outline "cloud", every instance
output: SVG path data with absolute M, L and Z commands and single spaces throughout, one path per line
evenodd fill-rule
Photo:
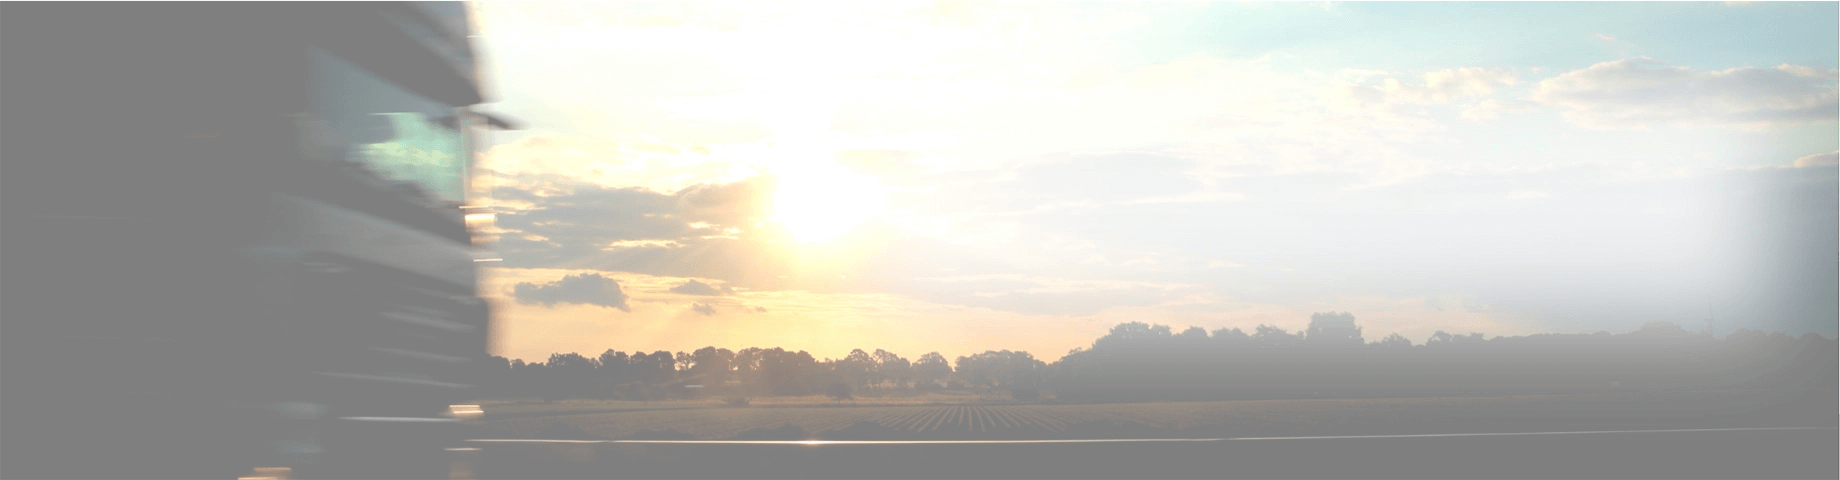
M 690 309 L 694 312 L 706 316 L 711 316 L 715 315 L 715 309 L 712 304 L 694 303 Z
M 1099 280 L 1013 274 L 989 274 L 934 277 L 911 277 L 895 284 L 896 290 L 917 299 L 941 304 L 960 305 L 1033 315 L 1057 315 L 1088 316 L 1110 308 L 1125 306 L 1147 307 L 1206 290 L 1200 285 L 1137 281 Z
M 719 288 L 693 279 L 681 285 L 671 288 L 669 292 L 689 295 L 712 296 L 716 296 L 733 294 L 733 290 L 725 285 Z
M 1656 126 L 1709 126 L 1757 129 L 1835 120 L 1840 114 L 1840 93 L 1835 89 L 1840 70 L 1824 70 L 1787 64 L 1771 68 L 1744 67 L 1713 71 L 1673 65 L 1646 56 L 1601 63 L 1555 76 L 1539 82 L 1531 96 L 1532 101 L 1564 110 L 1566 119 L 1577 125 L 1597 129 L 1644 128 Z
M 1461 119 L 1476 121 L 1492 120 L 1499 118 L 1504 114 L 1511 113 L 1521 113 L 1536 110 L 1538 106 L 1520 101 L 1504 101 L 1490 98 L 1482 101 L 1465 108 L 1459 115 Z
M 914 173 L 919 169 L 911 160 L 913 152 L 901 150 L 850 150 L 838 152 L 838 163 L 856 172 L 879 177 L 897 177 Z
M 1029 164 L 1014 170 L 1015 180 L 1001 189 L 1027 195 L 1047 195 L 1082 199 L 1172 195 L 1190 192 L 1200 187 L 1199 183 L 1184 173 L 1194 162 L 1174 157 L 1136 153 L 1098 154 L 1051 155 L 1036 163 Z
M 1595 37 L 1601 40 L 1610 41 L 1615 41 L 1618 39 L 1615 37 L 1610 35 L 1604 34 L 1598 33 L 1600 34 L 1595 34 Z
M 1498 88 L 1516 86 L 1519 82 L 1518 75 L 1512 70 L 1472 67 L 1433 71 L 1422 74 L 1417 81 L 1402 81 L 1398 78 L 1382 78 L 1377 85 L 1351 85 L 1346 87 L 1348 98 L 1363 105 L 1384 104 L 1442 105 L 1468 99 L 1483 98 L 1494 94 Z
M 546 306 L 552 306 L 557 303 L 573 303 L 597 305 L 631 311 L 626 302 L 628 298 L 616 281 L 597 274 L 568 275 L 555 282 L 540 284 L 522 282 L 515 285 L 513 294 L 517 302 L 524 304 L 542 304 Z
M 526 200 L 529 206 L 500 213 L 497 225 L 502 231 L 494 248 L 504 260 L 503 266 L 514 268 L 556 268 L 622 272 L 695 279 L 725 293 L 732 288 L 767 289 L 802 288 L 817 291 L 863 291 L 910 273 L 933 274 L 941 268 L 983 272 L 999 268 L 1004 263 L 968 248 L 933 239 L 906 237 L 887 223 L 869 222 L 850 234 L 847 251 L 790 242 L 778 226 L 764 218 L 776 183 L 772 178 L 758 177 L 732 183 L 696 185 L 673 193 L 662 193 L 640 188 L 611 188 L 595 185 L 576 185 L 539 192 L 509 187 L 500 189 L 503 196 Z M 799 258 L 826 258 L 823 270 L 799 266 Z M 708 293 L 694 285 L 678 287 Z
M 649 134 L 599 135 L 581 135 L 535 132 L 521 135 L 516 140 L 494 146 L 482 154 L 477 168 L 495 184 L 534 190 L 560 183 L 582 183 L 613 187 L 641 187 L 660 192 L 675 191 L 699 183 L 728 183 L 753 174 L 750 170 L 727 160 L 732 156 L 719 149 L 712 151 L 708 145 L 688 143 L 671 143 Z
M 547 188 L 500 187 L 498 196 L 527 206 L 507 210 L 497 216 L 496 227 L 502 231 L 495 246 L 508 266 L 637 271 L 672 276 L 735 280 L 734 276 L 710 274 L 716 263 L 742 261 L 751 254 L 738 245 L 743 237 L 753 235 L 767 212 L 766 202 L 772 187 L 770 179 L 758 177 L 726 184 L 699 184 L 668 194 L 641 188 L 615 188 L 581 184 Z
M 1799 168 L 1840 165 L 1840 151 L 1830 153 L 1810 155 L 1798 158 L 1793 163 L 1794 167 Z

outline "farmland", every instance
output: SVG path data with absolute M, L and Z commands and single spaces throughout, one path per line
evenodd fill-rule
M 856 402 L 805 400 L 730 408 L 715 402 L 642 402 L 485 405 L 486 427 L 493 435 L 518 438 L 639 439 L 756 439 L 761 440 L 836 439 L 883 440 L 1096 438 L 1113 437 L 1222 437 L 1276 435 L 1324 435 L 1718 427 L 1737 426 L 1834 426 L 1832 392 L 1786 395 L 1776 392 L 1718 391 L 1687 394 L 1652 393 L 1454 398 L 1326 399 L 1091 404 L 1074 405 L 979 402 L 971 398 L 920 404 L 866 399 Z

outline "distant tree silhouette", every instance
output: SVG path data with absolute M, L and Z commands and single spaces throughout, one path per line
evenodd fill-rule
M 929 385 L 935 385 L 949 377 L 953 372 L 952 368 L 943 355 L 937 352 L 930 352 L 921 356 L 913 365 L 913 370 L 916 381 L 925 383 Z
M 1256 327 L 1256 331 L 1251 337 L 1254 344 L 1262 347 L 1281 348 L 1291 347 L 1300 344 L 1303 337 L 1297 334 L 1293 334 L 1279 327 L 1261 324 Z
M 764 379 L 760 374 L 760 366 L 764 350 L 758 347 L 750 347 L 735 352 L 732 362 L 736 379 L 744 391 L 757 394 L 764 394 L 768 392 Z
M 604 398 L 613 396 L 618 386 L 629 381 L 628 377 L 630 369 L 629 365 L 629 358 L 626 353 L 608 349 L 597 357 L 598 367 L 596 371 L 597 393 Z
M 729 378 L 735 353 L 727 349 L 708 346 L 698 349 L 690 354 L 692 362 L 688 370 L 690 377 L 697 379 L 708 388 L 725 385 Z
M 1352 314 L 1344 312 L 1313 313 L 1309 326 L 1304 333 L 1303 339 L 1306 344 L 1317 346 L 1358 346 L 1364 343 L 1361 332 L 1361 327 L 1355 324 L 1355 318 Z
M 906 359 L 886 350 L 878 349 L 871 355 L 875 361 L 877 372 L 881 377 L 893 382 L 896 388 L 906 388 L 910 384 L 913 375 L 911 363 Z
M 956 374 L 967 383 L 975 386 L 1002 387 L 1012 386 L 1019 380 L 1032 381 L 1046 365 L 1042 362 L 1035 359 L 1027 352 L 1003 350 L 991 351 L 957 358 Z
M 629 357 L 629 367 L 635 370 L 635 380 L 651 384 L 661 384 L 671 381 L 675 375 L 675 356 L 670 352 L 661 350 L 650 353 L 637 352 Z
M 1170 327 L 1162 325 L 1152 325 L 1140 322 L 1129 322 L 1115 326 L 1104 336 L 1094 342 L 1094 348 L 1142 346 L 1172 337 Z
M 860 349 L 854 349 L 844 358 L 834 362 L 834 371 L 853 387 L 865 387 L 876 382 L 874 380 L 876 369 L 876 361 L 870 354 Z
M 511 361 L 505 357 L 493 355 L 478 364 L 479 369 L 473 377 L 486 396 L 502 396 L 515 395 L 514 387 L 510 383 L 513 378 L 511 370 Z
M 694 364 L 695 360 L 692 354 L 680 351 L 674 354 L 673 359 L 674 364 L 673 369 L 674 373 L 680 372 L 687 373 Z
M 814 392 L 813 383 L 817 361 L 806 351 L 789 352 L 777 347 L 762 352 L 760 363 L 760 373 L 768 391 L 776 395 L 806 395 Z
M 1457 335 L 1438 330 L 1424 344 L 1428 346 L 1476 345 L 1486 341 L 1482 333 L 1473 333 L 1466 335 Z
M 1237 328 L 1222 328 L 1213 332 L 1211 338 L 1213 342 L 1224 347 L 1244 346 L 1252 341 L 1249 335 Z
M 593 395 L 595 375 L 598 362 L 577 353 L 552 354 L 546 365 L 546 370 L 549 374 L 542 392 L 547 399 L 588 397 Z
M 1042 387 L 1069 401 L 1235 398 L 1295 398 L 1317 396 L 1406 396 L 1627 391 L 1632 389 L 1741 388 L 1835 389 L 1836 340 L 1813 334 L 1798 336 L 1741 329 L 1721 338 L 1666 322 L 1648 323 L 1628 333 L 1550 334 L 1489 338 L 1480 333 L 1456 334 L 1438 330 L 1421 346 L 1394 332 L 1362 348 L 1361 330 L 1350 313 L 1313 314 L 1309 327 L 1296 334 L 1271 325 L 1259 325 L 1250 335 L 1238 329 L 1205 330 L 1194 326 L 1172 334 L 1170 327 L 1131 321 L 1114 326 L 1087 348 L 1077 348 L 1050 365 L 1023 351 L 989 350 L 949 361 L 932 351 L 911 362 L 889 351 L 854 349 L 842 359 L 816 361 L 808 352 L 752 347 L 736 351 L 709 346 L 691 353 L 606 351 L 592 359 L 576 353 L 556 353 L 541 363 L 495 356 L 466 366 L 482 395 L 535 396 L 550 400 L 587 396 L 614 396 L 631 399 L 660 399 L 673 383 L 700 382 L 731 397 L 824 394 L 846 399 L 869 389 L 937 386 L 942 379 L 983 389 L 1008 389 L 1015 398 L 1030 398 Z
M 1393 333 L 1375 342 L 1368 344 L 1374 346 L 1390 348 L 1412 347 L 1413 345 L 1411 341 L 1405 337 L 1397 333 Z

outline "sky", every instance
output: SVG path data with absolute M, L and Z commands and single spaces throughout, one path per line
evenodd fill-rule
M 838 359 L 854 348 L 953 357 L 988 350 L 1025 350 L 1050 362 L 1124 321 L 1249 330 L 1262 323 L 1301 331 L 1313 312 L 1351 312 L 1372 341 L 1395 332 L 1421 343 L 1434 332 L 1501 334 L 1624 332 L 1657 320 L 1722 334 L 1738 327 L 1835 336 L 1840 319 L 1840 192 L 1836 179 L 1840 3 L 1334 3 L 738 2 L 608 3 L 484 2 L 473 7 L 492 111 L 528 124 L 528 129 L 494 133 L 479 160 L 482 196 L 499 212 L 488 232 L 502 261 L 486 270 L 482 290 L 496 307 L 494 354 L 542 360 L 552 353 L 778 346 Z

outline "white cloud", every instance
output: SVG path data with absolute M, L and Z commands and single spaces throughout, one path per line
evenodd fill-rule
M 1722 70 L 1696 70 L 1687 66 L 1672 65 L 1646 56 L 1597 64 L 1540 81 L 1531 96 L 1533 101 L 1564 110 L 1567 119 L 1577 125 L 1597 129 L 1640 128 L 1659 126 L 1708 126 L 1756 129 L 1834 120 L 1840 113 L 1840 98 L 1835 82 L 1840 70 L 1821 70 L 1803 66 L 1783 65 L 1772 68 L 1741 67 Z
M 1810 155 L 1796 159 L 1793 164 L 1797 168 L 1801 168 L 1823 166 L 1833 166 L 1840 165 L 1840 151 L 1830 153 Z
M 1331 101 L 1333 110 L 1365 119 L 1370 129 L 1406 133 L 1412 136 L 1392 138 L 1409 143 L 1427 140 L 1416 135 L 1443 129 L 1446 125 L 1438 119 L 1443 113 L 1441 107 L 1454 106 L 1461 108 L 1459 117 L 1471 121 L 1493 120 L 1504 112 L 1521 110 L 1518 104 L 1506 104 L 1494 98 L 1500 91 L 1520 84 L 1518 73 L 1509 69 L 1464 67 L 1427 72 L 1414 76 L 1399 76 L 1360 70 L 1345 70 L 1337 74 L 1345 82 L 1327 91 L 1323 97 Z
M 1495 120 L 1505 114 L 1526 112 L 1536 110 L 1538 106 L 1519 101 L 1504 101 L 1491 98 L 1466 107 L 1459 115 L 1461 119 L 1476 121 Z
M 761 174 L 763 168 L 757 163 L 758 151 L 745 146 L 719 145 L 715 146 L 674 144 L 649 135 L 631 134 L 600 138 L 564 134 L 538 133 L 492 147 L 480 157 L 479 165 L 492 176 L 492 185 L 537 191 L 555 181 L 593 185 L 612 188 L 639 187 L 662 193 L 674 192 L 693 185 L 708 183 L 730 183 Z
M 1465 67 L 1423 73 L 1419 79 L 1403 81 L 1397 78 L 1385 78 L 1377 85 L 1351 85 L 1347 87 L 1350 98 L 1363 103 L 1430 105 L 1441 105 L 1463 100 L 1488 97 L 1496 92 L 1497 88 L 1514 86 L 1519 83 L 1518 75 L 1510 70 L 1473 67 Z

